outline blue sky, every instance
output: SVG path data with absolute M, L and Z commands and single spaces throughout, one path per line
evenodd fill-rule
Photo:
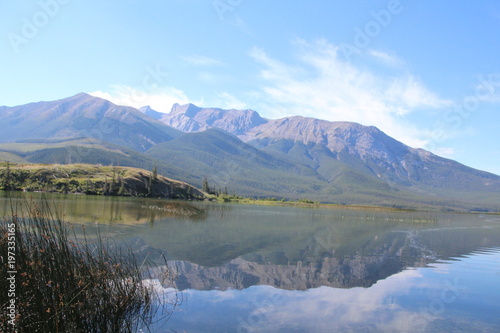
M 495 0 L 460 1 L 444 0 L 409 1 L 401 0 L 376 1 L 222 0 L 164 0 L 150 1 L 40 0 L 36 1 L 5 1 L 1 3 L 0 37 L 0 105 L 17 105 L 40 100 L 53 100 L 84 92 L 109 99 L 118 104 L 136 106 L 150 105 L 159 111 L 168 112 L 173 104 L 191 102 L 204 107 L 250 108 L 269 118 L 300 115 L 330 120 L 345 120 L 378 127 L 390 135 L 413 147 L 421 147 L 470 166 L 500 174 L 500 3 Z

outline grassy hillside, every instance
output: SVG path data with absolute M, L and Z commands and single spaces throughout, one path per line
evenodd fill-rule
M 187 173 L 173 163 L 168 163 L 143 154 L 131 149 L 119 146 L 91 138 L 74 138 L 63 140 L 46 139 L 40 140 L 26 140 L 22 142 L 10 143 L 0 143 L 0 161 L 9 161 L 15 163 L 74 164 L 94 164 L 124 166 L 151 170 L 156 166 L 159 173 L 170 177 L 174 179 L 180 179 L 189 183 L 192 183 L 193 178 Z M 201 180 L 198 185 L 201 186 Z
M 322 195 L 321 190 L 338 193 L 339 189 L 318 178 L 316 173 L 312 170 L 266 153 L 244 143 L 235 137 L 219 130 L 208 130 L 204 132 L 187 134 L 175 140 L 159 144 L 147 151 L 149 156 L 166 161 L 175 161 L 176 165 L 192 174 L 200 176 L 199 182 L 203 177 L 207 177 L 211 185 L 216 188 L 228 188 L 229 192 L 248 196 L 261 197 L 275 196 L 290 199 L 297 199 L 309 196 L 318 197 Z
M 202 198 L 206 195 L 198 189 L 186 183 L 171 179 L 157 174 L 155 170 L 150 171 L 137 168 L 93 165 L 85 164 L 71 164 L 67 165 L 55 164 L 28 164 L 24 163 L 16 164 L 5 162 L 0 162 L 0 190 L 43 191 L 65 193 L 81 193 L 99 195 L 139 196 L 188 199 L 197 198 Z

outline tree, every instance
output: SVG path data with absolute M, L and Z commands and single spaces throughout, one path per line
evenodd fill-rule
M 11 176 L 10 163 L 8 160 L 6 163 L 6 169 L 4 179 L 4 189 L 6 190 L 10 190 L 11 188 Z
M 158 175 L 157 168 L 155 165 L 152 172 L 152 177 L 154 182 L 156 182 L 158 179 Z
M 208 193 L 210 192 L 210 188 L 209 185 L 208 180 L 206 177 L 203 179 L 202 188 L 203 192 Z

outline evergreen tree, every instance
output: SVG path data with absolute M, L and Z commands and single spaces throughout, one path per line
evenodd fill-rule
M 202 188 L 203 192 L 209 193 L 210 191 L 209 182 L 208 184 L 208 180 L 206 177 L 203 179 Z
M 158 179 L 158 175 L 157 168 L 155 165 L 152 172 L 152 177 L 154 182 L 156 182 Z
M 6 169 L 3 182 L 4 183 L 3 186 L 5 190 L 10 190 L 11 188 L 11 176 L 10 163 L 8 160 L 6 163 Z

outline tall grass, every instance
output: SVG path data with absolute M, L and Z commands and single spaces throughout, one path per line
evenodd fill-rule
M 19 332 L 133 332 L 141 330 L 147 331 L 157 311 L 166 309 L 165 300 L 153 285 L 144 283 L 144 262 L 138 262 L 130 248 L 126 246 L 111 246 L 98 234 L 90 240 L 88 236 L 77 237 L 74 227 L 53 216 L 47 204 L 39 206 L 30 204 L 27 217 L 19 217 L 14 210 L 12 216 L 3 220 L 0 224 L 0 254 L 1 258 L 0 301 L 3 313 L 9 303 L 7 273 L 13 270 L 7 266 L 8 240 L 9 226 L 15 225 L 15 246 L 16 288 L 15 292 L 17 311 L 14 328 L 4 314 L 0 317 L 0 331 L 7 332 L 15 328 Z M 163 271 L 163 278 L 168 278 L 168 271 Z

